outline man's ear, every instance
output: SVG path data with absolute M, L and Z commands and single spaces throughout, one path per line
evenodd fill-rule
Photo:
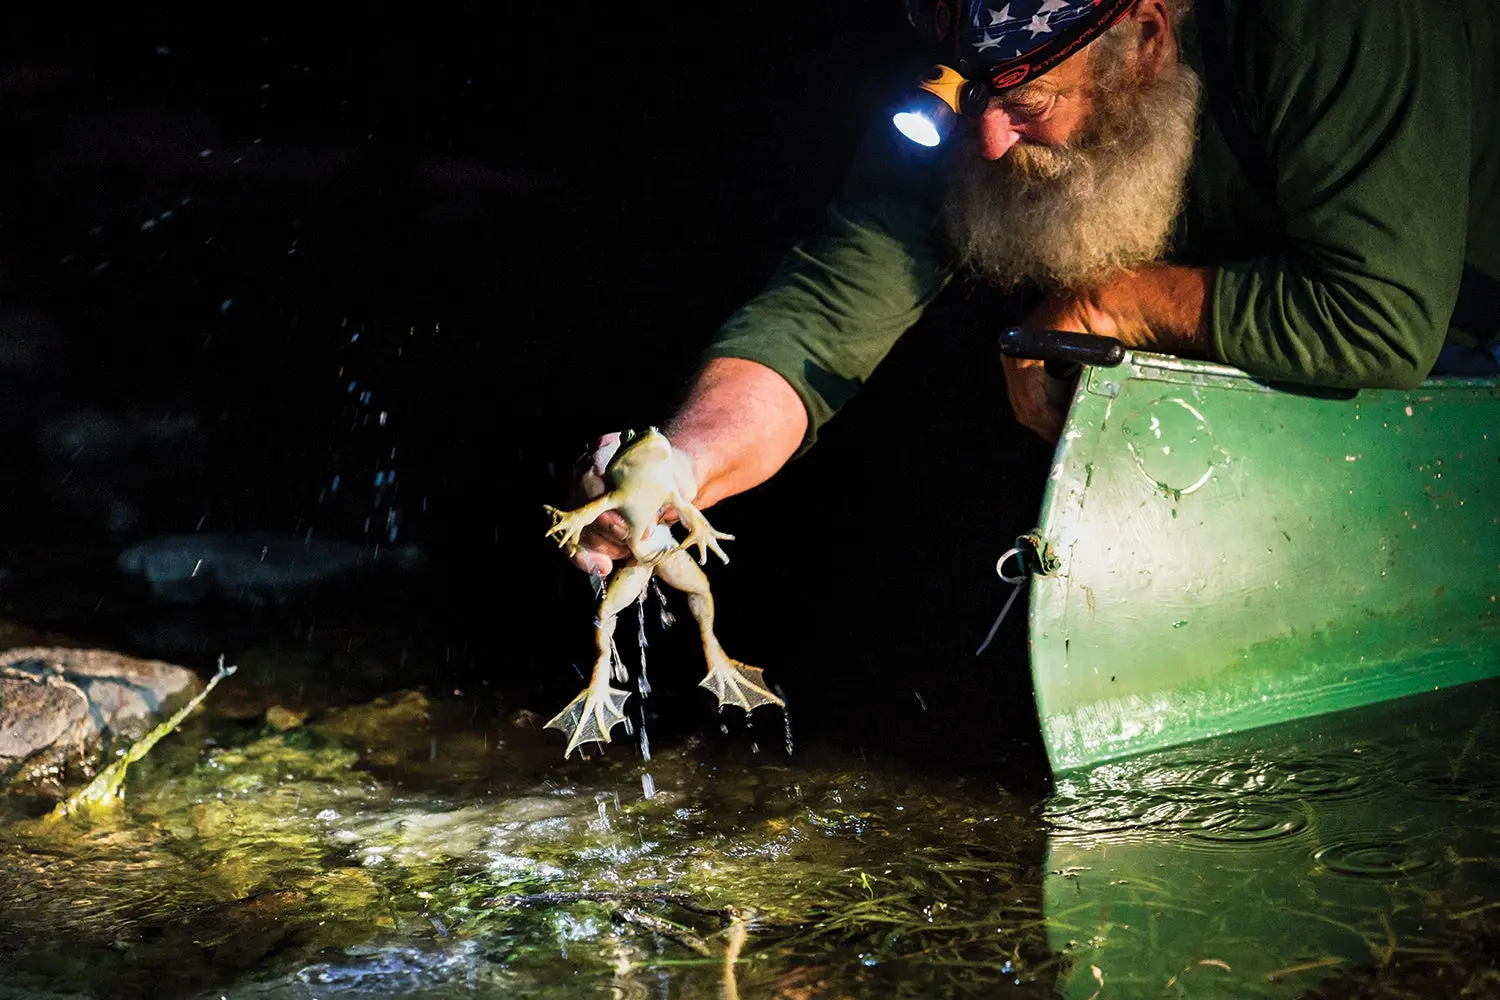
M 1177 45 L 1174 26 L 1165 0 L 1140 0 L 1128 16 L 1136 22 L 1138 43 L 1135 56 L 1137 72 L 1145 79 L 1153 78 L 1177 62 Z

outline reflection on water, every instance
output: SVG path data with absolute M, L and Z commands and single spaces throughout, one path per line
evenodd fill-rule
M 952 781 L 802 746 L 793 757 L 679 738 L 646 759 L 619 748 L 602 760 L 559 762 L 555 741 L 526 723 L 478 719 L 473 705 L 410 694 L 323 714 L 288 732 L 229 718 L 196 720 L 139 765 L 119 822 L 43 830 L 25 818 L 26 804 L 0 799 L 0 996 L 63 997 L 606 996 L 610 997 L 1091 996 L 1294 997 L 1487 995 L 1498 987 L 1489 954 L 1500 904 L 1494 847 L 1500 826 L 1500 732 L 1489 687 L 1105 765 L 1061 780 L 1045 803 L 1005 791 L 983 775 Z
M 1112 764 L 1061 781 L 1046 811 L 1052 826 L 1046 892 L 1049 942 L 1070 950 L 1089 974 L 1064 984 L 1065 996 L 1090 997 L 1100 988 L 1096 975 L 1129 994 L 1207 997 L 1296 997 L 1321 988 L 1333 995 L 1407 996 L 1495 994 L 1500 978 L 1488 969 L 1500 896 L 1496 852 L 1500 823 L 1500 730 L 1490 684 L 1425 697 L 1417 701 L 1228 738 Z

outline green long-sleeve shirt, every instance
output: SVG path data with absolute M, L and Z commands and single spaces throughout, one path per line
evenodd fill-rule
M 1500 277 L 1500 74 L 1495 0 L 1198 0 L 1221 5 L 1235 99 L 1254 150 L 1240 157 L 1204 101 L 1184 212 L 1178 220 L 1172 261 L 1216 267 L 1207 307 L 1212 357 L 1271 380 L 1351 387 L 1411 386 L 1427 375 L 1450 332 L 1465 265 L 1481 276 Z M 952 278 L 953 261 L 939 228 L 942 171 L 934 160 L 879 126 L 862 146 L 819 234 L 793 248 L 765 289 L 731 316 L 712 339 L 704 357 L 743 357 L 774 368 L 796 389 L 810 416 L 805 448 Z M 1194 27 L 1181 32 L 1183 59 L 1205 76 Z M 1494 329 L 1467 331 L 1487 338 Z

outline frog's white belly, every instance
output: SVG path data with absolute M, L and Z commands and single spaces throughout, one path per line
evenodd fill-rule
M 633 556 L 638 560 L 649 560 L 676 544 L 670 530 L 666 525 L 658 522 L 665 500 L 647 501 L 634 499 L 621 506 L 619 510 L 630 530 L 630 548 Z
M 638 537 L 632 540 L 631 548 L 633 557 L 638 561 L 650 561 L 677 545 L 677 541 L 666 524 L 658 524 L 650 532 L 645 541 L 641 541 Z

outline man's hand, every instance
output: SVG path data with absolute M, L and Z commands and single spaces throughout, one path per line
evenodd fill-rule
M 1043 361 L 1002 357 L 1009 398 L 1018 422 L 1050 442 L 1055 442 L 1060 436 L 1073 390 L 1073 380 L 1065 381 L 1046 374 Z
M 1060 436 L 1073 391 L 1073 382 L 1058 379 L 1046 374 L 1043 361 L 1006 357 L 1002 358 L 1009 399 L 1018 422 L 1050 442 L 1055 442 Z M 1074 332 L 1093 332 L 1088 323 L 1088 301 L 1079 296 L 1054 293 L 1046 298 L 1022 323 L 1026 327 Z
M 585 572 L 605 577 L 613 571 L 615 561 L 629 557 L 629 529 L 621 515 L 615 511 L 607 511 L 581 532 L 581 546 L 570 555 L 572 563 Z M 566 506 L 573 509 L 606 492 L 605 470 L 620 446 L 620 433 L 612 432 L 599 437 L 574 466 Z M 691 461 L 687 454 L 674 447 L 672 454 L 674 476 L 679 493 L 691 503 L 696 497 L 697 485 Z M 675 523 L 679 516 L 675 508 L 668 507 L 662 520 Z
M 1214 273 L 1212 268 L 1152 265 L 1118 276 L 1089 291 L 1077 293 L 1056 292 L 1048 295 L 1024 322 L 1024 326 L 1113 337 L 1130 348 L 1189 357 L 1208 357 L 1207 304 Z M 1072 387 L 1046 375 L 1041 362 L 1005 359 L 1004 363 L 1008 391 L 1019 422 L 1053 442 L 1061 432 Z

